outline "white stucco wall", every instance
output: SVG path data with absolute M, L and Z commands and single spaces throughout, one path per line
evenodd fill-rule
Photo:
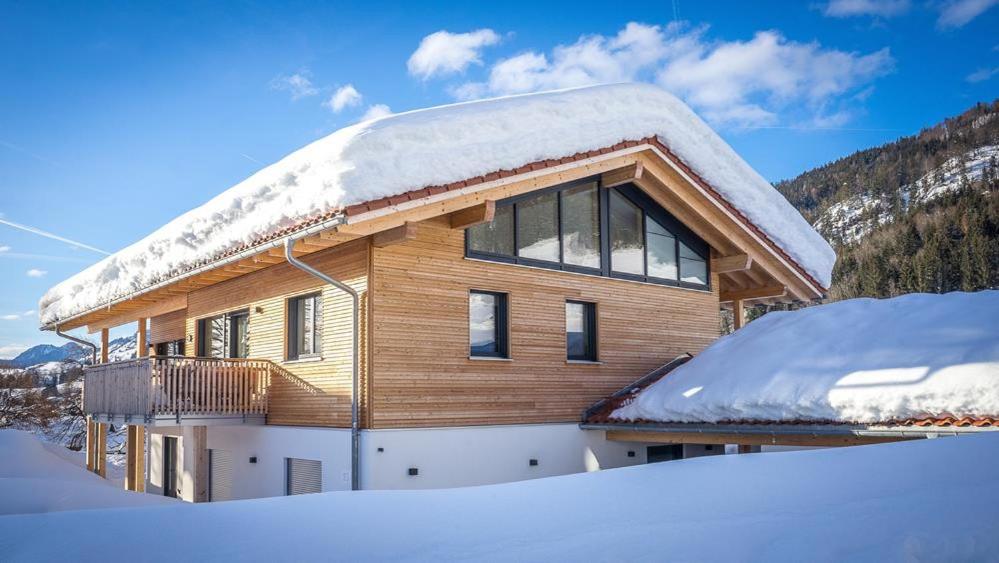
M 575 423 L 419 429 L 367 430 L 361 433 L 361 485 L 363 489 L 415 489 L 455 487 L 499 483 L 646 463 L 646 444 L 607 442 L 603 431 L 581 430 Z M 350 431 L 345 429 L 269 426 L 209 426 L 207 430 L 207 448 L 230 452 L 232 467 L 232 499 L 243 499 L 285 495 L 286 482 L 286 458 L 293 457 L 322 461 L 322 491 L 350 490 Z M 162 495 L 163 473 L 163 435 L 180 436 L 178 458 L 182 469 L 178 475 L 183 499 L 192 500 L 194 491 L 192 470 L 185 461 L 193 458 L 191 429 L 175 427 L 150 429 L 147 492 Z M 418 475 L 409 476 L 409 468 L 418 468 Z M 529 464 L 530 459 L 538 460 L 536 467 Z
M 342 429 L 271 426 L 215 426 L 208 428 L 208 448 L 229 451 L 232 458 L 232 499 L 241 499 L 280 496 L 286 493 L 286 457 L 320 460 L 322 464 L 322 491 L 350 490 L 350 431 Z M 250 457 L 256 457 L 256 463 L 250 463 Z
M 419 429 L 371 430 L 362 432 L 361 443 L 362 457 L 361 482 L 364 489 L 418 489 L 469 486 L 523 480 L 646 463 L 645 445 L 607 442 L 603 431 L 580 430 L 576 423 Z M 409 476 L 408 469 L 418 468 L 419 475 Z M 538 459 L 538 466 L 529 466 L 529 459 Z M 634 452 L 634 457 L 628 457 L 628 451 Z

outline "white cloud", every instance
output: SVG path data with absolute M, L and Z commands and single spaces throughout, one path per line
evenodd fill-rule
M 0 345 L 0 359 L 12 359 L 27 349 L 30 346 L 19 344 L 10 344 L 8 345 Z
M 320 92 L 313 84 L 310 78 L 310 74 L 306 69 L 294 74 L 278 76 L 271 81 L 270 85 L 272 89 L 290 93 L 292 101 L 307 97 L 316 95 Z
M 375 104 L 368 107 L 364 114 L 360 117 L 359 121 L 365 121 L 382 117 L 393 114 L 391 110 L 386 104 Z
M 942 29 L 953 29 L 962 27 L 997 4 L 999 0 L 950 0 L 940 5 L 940 14 L 936 24 Z
M 39 278 L 45 276 L 47 273 L 47 271 L 34 268 L 27 270 L 26 275 L 30 277 Z
M 967 76 L 966 80 L 971 83 L 976 83 L 988 80 L 993 76 L 999 74 L 999 67 L 993 67 L 991 68 L 985 68 L 979 69 Z
M 35 315 L 36 311 L 32 309 L 33 310 L 28 310 L 21 314 L 23 315 L 21 316 L 28 317 Z
M 442 30 L 426 36 L 421 41 L 418 47 L 409 58 L 407 66 L 410 74 L 425 79 L 438 75 L 443 75 L 463 72 L 471 64 L 482 64 L 480 56 L 483 48 L 498 43 L 501 37 L 491 29 L 481 29 L 466 33 L 452 33 Z
M 823 13 L 827 16 L 841 18 L 859 16 L 872 16 L 886 18 L 900 15 L 908 11 L 911 6 L 910 0 L 830 0 Z
M 706 38 L 707 28 L 674 24 L 664 27 L 630 22 L 614 36 L 584 35 L 573 44 L 556 46 L 549 55 L 532 51 L 499 61 L 492 66 L 487 81 L 466 83 L 451 88 L 451 94 L 460 99 L 472 99 L 488 95 L 502 95 L 611 82 L 640 81 L 656 82 L 682 97 L 715 124 L 762 125 L 777 123 L 785 113 L 806 114 L 787 116 L 797 121 L 841 122 L 848 113 L 842 104 L 862 102 L 854 96 L 870 86 L 872 80 L 891 71 L 894 62 L 887 48 L 864 55 L 824 47 L 817 42 L 801 43 L 789 40 L 776 31 L 759 32 L 749 41 L 712 41 Z
M 351 83 L 337 89 L 325 104 L 328 107 L 336 114 L 348 107 L 358 106 L 362 100 L 362 96 Z
M 7 252 L 11 250 L 11 247 L 7 245 L 0 245 L 0 253 L 2 253 Z
M 20 316 L 17 314 L 8 314 L 0 316 L 0 320 L 4 320 L 11 321 L 20 319 Z

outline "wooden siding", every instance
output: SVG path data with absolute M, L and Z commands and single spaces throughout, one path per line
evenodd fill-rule
M 372 373 L 370 425 L 375 428 L 419 427 L 578 421 L 584 408 L 684 352 L 697 353 L 717 338 L 719 330 L 718 278 L 713 274 L 712 292 L 691 290 L 468 259 L 464 258 L 464 231 L 450 228 L 447 216 L 419 223 L 415 239 L 372 251 Z M 469 359 L 468 294 L 471 288 L 509 293 L 511 361 Z M 599 364 L 566 362 L 564 304 L 567 298 L 597 303 Z
M 185 328 L 187 312 L 186 309 L 176 311 L 153 317 L 150 320 L 150 326 L 148 339 L 149 345 L 155 345 L 161 343 L 184 339 L 185 337 Z
M 240 309 L 249 309 L 248 341 L 250 358 L 270 360 L 283 369 L 284 373 L 273 375 L 268 417 L 268 424 L 349 427 L 351 406 L 351 302 L 350 297 L 295 268 L 283 263 L 193 292 L 189 295 L 186 330 L 192 341 L 186 349 L 188 355 L 196 355 L 196 325 L 199 318 Z M 286 310 L 288 297 L 318 291 L 322 292 L 323 322 L 321 359 L 286 361 Z M 366 318 L 365 312 L 368 266 L 368 241 L 364 239 L 309 255 L 302 259 L 321 271 L 341 280 L 362 293 L 361 345 L 365 346 Z M 362 379 L 366 367 L 362 354 Z

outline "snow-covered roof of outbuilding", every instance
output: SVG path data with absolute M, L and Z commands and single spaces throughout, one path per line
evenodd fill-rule
M 950 426 L 999 426 L 999 290 L 974 293 L 912 294 L 885 300 L 855 299 L 789 312 L 772 312 L 716 342 L 689 361 L 633 395 L 623 398 L 588 422 L 671 423 L 837 423 Z
M 645 84 L 616 84 L 484 100 L 401 113 L 345 127 L 288 155 L 138 241 L 50 289 L 40 301 L 40 322 L 44 327 L 70 319 L 214 261 L 234 248 L 244 248 L 331 216 L 343 208 L 431 186 L 439 186 L 547 160 L 564 158 L 628 141 L 655 138 L 738 211 L 819 284 L 828 288 L 835 256 L 830 246 L 766 180 L 742 159 L 679 99 L 657 87 Z

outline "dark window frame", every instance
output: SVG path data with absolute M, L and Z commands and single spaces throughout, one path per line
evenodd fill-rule
M 233 352 L 239 349 L 234 328 L 238 318 L 246 318 L 247 342 L 247 355 L 242 357 L 249 357 L 249 309 L 244 308 L 200 318 L 196 320 L 196 344 L 195 348 L 197 357 L 210 358 L 211 356 L 207 335 L 210 331 L 207 325 L 212 319 L 223 317 L 226 327 L 226 352 L 223 358 L 241 358 Z
M 323 329 L 322 292 L 318 291 L 291 297 L 286 300 L 286 333 L 287 337 L 286 354 L 286 359 L 290 361 L 305 359 L 321 358 L 323 349 L 322 338 Z M 315 306 L 315 316 L 313 330 L 314 347 L 316 351 L 302 354 L 297 348 L 299 333 L 298 304 L 302 299 L 316 299 Z
M 599 362 L 597 303 L 591 302 L 568 299 L 565 304 L 580 305 L 584 307 L 583 328 L 584 340 L 584 354 L 581 356 L 574 356 L 570 354 L 569 347 L 568 316 L 566 312 L 565 326 L 566 324 L 566 357 L 567 361 L 585 362 Z
M 487 358 L 510 359 L 509 330 L 509 293 L 486 290 L 470 289 L 468 295 L 469 310 L 468 335 L 468 352 L 470 358 Z M 471 320 L 471 302 L 473 294 L 490 295 L 495 298 L 494 312 L 495 322 L 494 333 L 497 351 L 493 353 L 487 353 L 475 352 L 472 347 Z
M 468 229 L 465 230 L 464 247 L 466 258 L 555 270 L 711 292 L 710 246 L 642 190 L 633 184 L 626 184 L 610 188 L 603 187 L 600 176 L 593 176 L 497 201 L 496 206 L 513 205 L 513 242 L 514 256 L 471 250 Z M 648 275 L 648 259 L 644 257 L 644 275 L 611 271 L 610 211 L 609 206 L 610 190 L 615 190 L 642 210 L 642 235 L 646 254 L 648 250 L 647 218 L 651 216 L 665 229 L 672 234 L 675 240 L 675 254 L 677 261 L 677 279 L 662 278 Z M 601 268 L 593 268 L 563 263 L 562 192 L 585 184 L 595 184 L 598 193 Z M 559 192 L 557 233 L 559 248 L 559 263 L 516 256 L 519 250 L 518 229 L 519 214 L 516 208 L 517 203 L 550 192 Z M 683 274 L 680 263 L 680 245 L 681 241 L 704 260 L 707 283 L 703 284 L 682 281 Z

